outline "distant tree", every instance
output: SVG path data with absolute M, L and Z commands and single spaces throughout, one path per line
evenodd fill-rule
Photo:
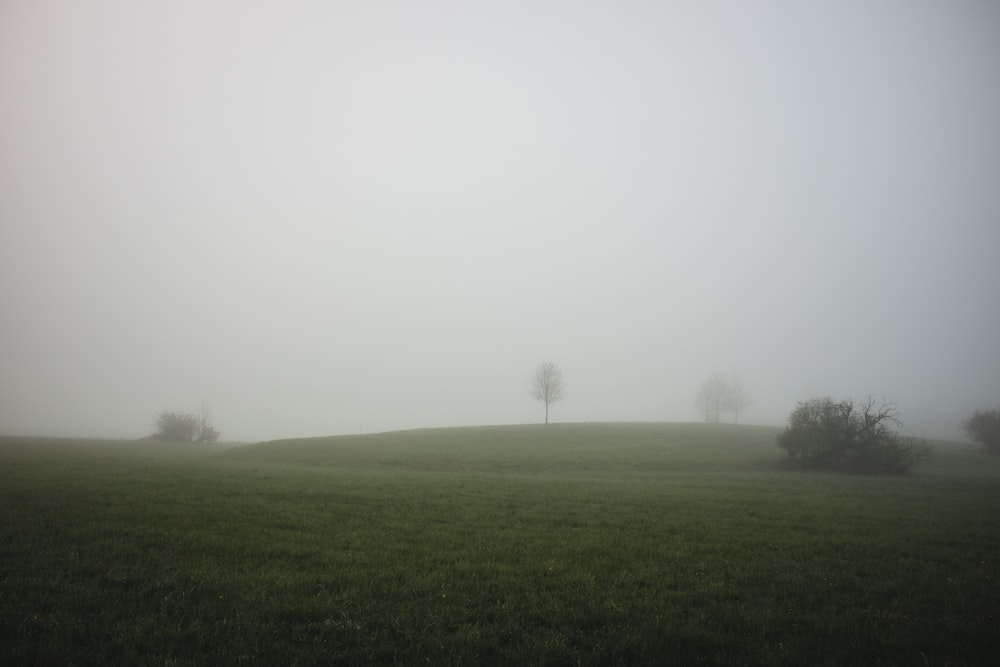
M 180 412 L 165 411 L 160 413 L 154 421 L 156 431 L 152 437 L 158 440 L 173 442 L 198 442 L 202 443 L 215 442 L 219 439 L 220 433 L 213 426 L 210 413 L 207 406 L 203 404 L 200 408 L 197 415 Z
M 212 422 L 211 414 L 206 403 L 202 403 L 196 416 L 197 423 L 195 435 L 195 441 L 203 443 L 217 442 L 220 436 L 220 432 L 215 428 Z
M 538 366 L 531 380 L 532 396 L 538 401 L 545 405 L 545 423 L 548 424 L 549 405 L 563 397 L 565 385 L 561 369 L 554 362 L 544 362 Z
M 727 407 L 727 403 L 729 396 L 729 386 L 723 374 L 715 374 L 702 384 L 696 399 L 696 404 L 704 413 L 706 423 L 719 423 L 723 412 Z
M 731 412 L 733 416 L 733 422 L 738 423 L 741 412 L 749 407 L 753 402 L 741 379 L 735 376 L 730 380 L 721 374 L 715 374 L 702 383 L 696 398 L 696 406 L 704 413 L 706 423 L 722 423 L 724 413 Z
M 963 428 L 970 439 L 983 445 L 988 452 L 1000 455 L 1000 409 L 996 410 L 977 410 L 967 419 L 963 423 Z
M 790 464 L 796 468 L 858 473 L 901 474 L 928 457 L 932 451 L 925 442 L 899 436 L 892 427 L 901 425 L 895 404 L 882 400 L 880 404 L 870 397 L 863 402 L 835 401 L 830 398 L 819 398 L 799 403 L 789 417 L 789 426 L 778 436 L 777 445 L 787 452 Z
M 741 378 L 735 376 L 726 386 L 725 400 L 724 401 L 726 409 L 733 413 L 733 421 L 738 424 L 740 412 L 748 408 L 752 405 L 753 401 L 743 383 Z

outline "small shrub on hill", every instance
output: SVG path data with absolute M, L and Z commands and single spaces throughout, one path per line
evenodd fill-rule
M 989 453 L 1000 454 L 1000 410 L 976 410 L 963 424 L 963 428 L 970 439 L 983 445 Z
M 190 442 L 209 443 L 218 441 L 220 433 L 211 423 L 211 417 L 206 407 L 203 406 L 197 415 L 180 412 L 165 411 L 159 414 L 154 423 L 157 430 L 151 437 L 157 440 L 172 442 Z
M 865 402 L 835 401 L 830 398 L 819 398 L 800 403 L 789 417 L 789 426 L 779 435 L 777 445 L 787 452 L 790 464 L 795 468 L 857 473 L 884 474 L 903 474 L 928 457 L 931 450 L 925 442 L 899 436 L 891 426 L 901 426 L 895 405 L 884 401 L 880 404 L 870 397 Z

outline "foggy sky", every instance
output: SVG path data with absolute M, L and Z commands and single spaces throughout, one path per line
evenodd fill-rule
M 567 396 L 551 408 L 552 421 L 696 420 L 699 383 L 716 372 L 739 375 L 756 402 L 743 416 L 748 423 L 782 424 L 795 403 L 822 394 L 844 399 L 880 394 L 898 403 L 909 433 L 958 436 L 963 416 L 1000 403 L 1000 4 L 988 1 L 688 2 L 293 2 L 8 0 L 0 5 L 0 433 L 124 437 L 148 435 L 155 413 L 209 405 L 225 440 L 248 440 L 420 427 L 541 421 L 543 409 L 530 398 L 528 379 L 542 360 L 562 366 Z

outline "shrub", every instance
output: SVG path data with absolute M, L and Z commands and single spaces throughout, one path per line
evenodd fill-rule
M 789 425 L 779 436 L 776 444 L 787 452 L 789 463 L 795 468 L 857 473 L 888 474 L 902 474 L 929 456 L 931 450 L 925 442 L 899 436 L 891 426 L 901 426 L 895 405 L 884 401 L 878 405 L 872 397 L 861 403 L 850 400 L 836 402 L 830 398 L 819 398 L 804 402 L 800 402 L 790 416 Z
M 982 444 L 988 452 L 1000 454 L 1000 410 L 976 410 L 973 415 L 963 422 L 963 427 L 966 433 L 972 441 Z
M 157 430 L 153 437 L 160 440 L 175 442 L 191 442 L 194 438 L 197 422 L 193 416 L 185 413 L 164 411 L 156 418 L 155 425 Z
M 217 442 L 221 433 L 212 425 L 210 415 L 204 405 L 198 415 L 179 412 L 163 411 L 155 420 L 156 433 L 151 438 L 171 442 Z

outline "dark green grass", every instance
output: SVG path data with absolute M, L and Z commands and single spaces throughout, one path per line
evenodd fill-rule
M 266 443 L 227 450 L 154 444 L 0 439 L 0 664 L 664 664 L 991 664 L 1000 651 L 1000 461 L 965 445 L 938 443 L 939 456 L 907 477 L 875 478 L 792 473 L 782 470 L 772 428 L 648 424 L 595 424 L 436 430 Z

